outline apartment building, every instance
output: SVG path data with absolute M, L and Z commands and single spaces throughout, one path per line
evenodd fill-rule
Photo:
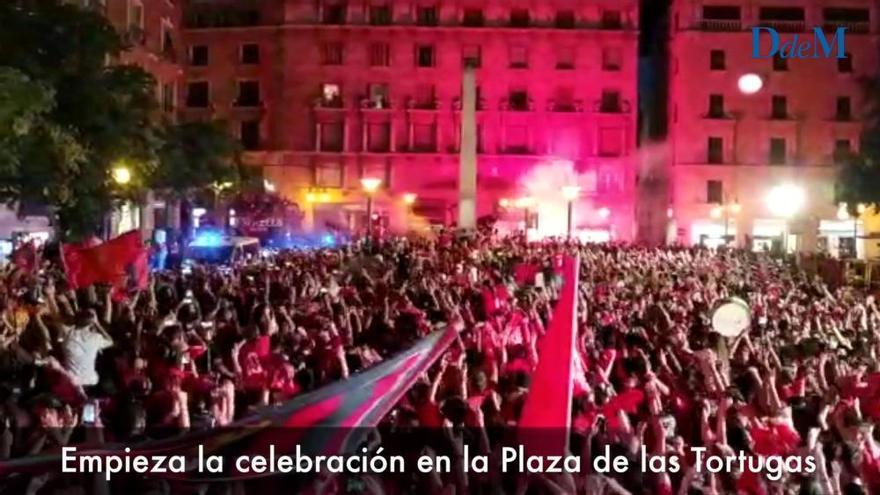
M 362 177 L 382 178 L 382 188 L 375 198 L 380 210 L 394 208 L 406 192 L 417 196 L 413 209 L 418 216 L 438 222 L 456 219 L 461 85 L 463 67 L 475 67 L 478 90 L 478 215 L 503 214 L 501 206 L 526 193 L 522 181 L 536 166 L 550 162 L 569 161 L 581 176 L 582 198 L 603 215 L 583 215 L 578 225 L 628 240 L 634 232 L 638 11 L 637 0 L 490 1 L 486 0 L 235 1 L 213 2 L 192 0 L 185 5 L 184 38 L 186 56 L 180 116 L 185 119 L 218 118 L 226 120 L 248 150 L 247 161 L 263 168 L 267 180 L 286 196 L 305 206 L 311 224 L 346 211 L 355 218 L 363 209 Z
M 669 122 L 671 204 L 669 211 L 669 239 L 688 244 L 717 245 L 726 241 L 761 250 L 775 245 L 793 251 L 828 251 L 835 255 L 851 248 L 862 224 L 847 217 L 834 200 L 836 165 L 847 152 L 859 149 L 863 103 L 862 77 L 877 73 L 878 5 L 871 0 L 674 0 L 671 17 Z M 789 47 L 794 46 L 804 58 L 793 57 Z M 784 52 L 770 57 L 774 44 Z M 755 43 L 754 28 L 761 27 Z M 810 41 L 810 48 L 799 48 Z

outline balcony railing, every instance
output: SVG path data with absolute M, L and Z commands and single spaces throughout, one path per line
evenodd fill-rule
M 631 103 L 627 100 L 605 100 L 599 99 L 594 102 L 593 108 L 594 112 L 610 114 L 625 114 L 631 112 Z
M 703 19 L 699 23 L 700 29 L 704 31 L 719 31 L 723 32 L 742 31 L 742 21 L 737 19 L 733 20 Z
M 776 30 L 777 32 L 794 33 L 804 32 L 806 27 L 805 22 L 801 20 L 797 21 L 789 20 L 763 20 L 759 20 L 759 25 L 763 27 L 768 27 Z
M 870 22 L 859 22 L 837 21 L 825 21 L 823 25 L 824 31 L 833 33 L 839 28 L 846 28 L 846 33 L 865 34 L 870 32 Z
M 408 97 L 406 103 L 406 108 L 413 110 L 437 110 L 439 107 L 439 100 L 436 98 L 432 98 L 429 100 L 420 100 L 413 97 Z
M 531 97 L 524 100 L 506 98 L 502 98 L 499 103 L 499 109 L 505 111 L 525 112 L 534 110 L 534 103 Z
M 387 110 L 391 108 L 391 104 L 389 98 L 379 97 L 364 97 L 360 99 L 360 109 L 377 110 Z
M 314 108 L 333 109 L 340 109 L 344 108 L 345 104 L 343 98 L 339 97 L 335 98 L 319 98 L 315 99 L 314 104 Z
M 567 101 L 557 101 L 550 99 L 547 104 L 547 112 L 568 113 L 583 112 L 583 104 L 581 100 Z

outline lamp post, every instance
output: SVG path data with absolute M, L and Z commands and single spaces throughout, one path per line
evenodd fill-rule
M 567 203 L 567 237 L 571 239 L 573 231 L 573 207 L 574 201 L 578 198 L 580 191 L 580 187 L 576 186 L 564 186 L 562 189 L 563 196 Z
M 124 165 L 120 165 L 113 168 L 111 172 L 112 178 L 117 185 L 124 186 L 130 183 L 132 177 L 130 169 Z
M 380 186 L 382 182 L 382 180 L 378 178 L 366 177 L 361 179 L 361 184 L 367 198 L 367 228 L 366 232 L 368 240 L 372 238 L 372 230 L 373 196 Z

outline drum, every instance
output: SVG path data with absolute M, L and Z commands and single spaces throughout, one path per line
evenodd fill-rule
M 712 313 L 711 323 L 714 331 L 725 337 L 733 338 L 737 337 L 751 325 L 751 312 L 747 303 L 739 298 L 732 297 L 723 299 L 717 303 Z

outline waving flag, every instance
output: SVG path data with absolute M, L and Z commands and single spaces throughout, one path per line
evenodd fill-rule
M 63 244 L 61 248 L 62 259 L 69 282 L 72 288 L 77 289 L 100 283 L 117 286 L 124 285 L 132 266 L 141 264 L 140 259 L 146 260 L 146 251 L 139 231 L 131 231 L 108 241 L 94 246 L 87 246 L 76 244 Z
M 456 329 L 449 327 L 425 337 L 407 350 L 354 376 L 293 399 L 279 406 L 266 408 L 225 428 L 201 431 L 170 439 L 131 446 L 131 455 L 183 455 L 193 459 L 200 445 L 204 446 L 205 455 L 227 454 L 226 460 L 243 455 L 269 455 L 271 445 L 278 455 L 291 455 L 297 446 L 307 456 L 350 454 L 361 443 L 368 432 L 385 416 L 417 379 L 443 352 L 456 337 Z M 61 465 L 60 453 L 45 455 L 0 462 L 0 477 L 21 473 L 35 474 L 52 471 L 58 472 Z M 240 473 L 234 467 L 217 476 L 189 471 L 183 475 L 166 474 L 162 477 L 195 480 L 201 476 L 210 481 L 237 480 L 270 476 L 274 473 Z M 77 456 L 124 456 L 124 445 L 78 449 Z
M 563 287 L 547 331 L 539 343 L 537 368 L 533 374 L 529 392 L 526 398 L 519 424 L 521 441 L 528 455 L 563 455 L 567 450 L 571 413 L 576 336 L 576 323 L 579 258 L 565 257 L 562 262 Z

